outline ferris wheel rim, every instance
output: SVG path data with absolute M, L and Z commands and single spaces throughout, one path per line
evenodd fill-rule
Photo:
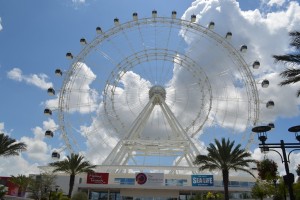
M 258 121 L 259 117 L 259 108 L 258 101 L 259 103 L 258 91 L 253 77 L 248 65 L 244 60 L 236 48 L 233 47 L 228 41 L 218 34 L 199 24 L 193 23 L 187 20 L 177 19 L 165 17 L 157 17 L 155 18 L 144 18 L 127 22 L 119 25 L 112 28 L 107 31 L 100 34 L 79 53 L 73 60 L 67 73 L 61 90 L 61 94 L 68 93 L 71 87 L 69 79 L 74 73 L 78 67 L 78 63 L 84 60 L 84 58 L 94 47 L 98 45 L 105 40 L 115 34 L 118 34 L 121 30 L 133 28 L 137 26 L 146 25 L 153 23 L 160 23 L 164 24 L 182 26 L 191 29 L 195 31 L 199 31 L 209 37 L 216 42 L 217 42 L 230 52 L 231 55 L 240 63 L 238 66 L 247 82 L 246 87 L 248 95 L 248 102 L 250 105 L 248 108 L 248 113 L 254 124 Z M 64 115 L 65 109 L 65 102 L 67 102 L 69 97 L 65 97 L 64 95 L 59 95 L 59 101 L 58 105 L 59 117 L 60 128 L 64 139 L 68 148 L 73 151 L 73 149 L 69 140 L 68 135 L 65 129 Z

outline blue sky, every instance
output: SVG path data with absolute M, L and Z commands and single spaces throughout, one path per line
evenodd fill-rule
M 100 25 L 104 31 L 114 26 L 113 19 L 118 17 L 121 23 L 132 19 L 132 12 L 137 12 L 140 18 L 150 16 L 153 9 L 157 10 L 159 16 L 169 17 L 172 11 L 176 9 L 178 18 L 188 19 L 192 13 L 201 18 L 198 24 L 213 18 L 217 23 L 227 12 L 228 16 L 224 21 L 230 22 L 235 25 L 236 32 L 240 31 L 238 38 L 250 44 L 257 45 L 256 52 L 251 51 L 247 58 L 259 57 L 265 67 L 258 72 L 254 73 L 255 77 L 272 79 L 274 83 L 268 90 L 259 90 L 260 96 L 263 101 L 270 99 L 275 101 L 275 109 L 265 114 L 264 105 L 261 105 L 262 109 L 260 124 L 265 124 L 269 122 L 274 122 L 276 127 L 270 134 L 274 135 L 269 138 L 269 142 L 277 142 L 281 139 L 295 142 L 293 135 L 287 132 L 288 127 L 299 124 L 299 100 L 294 95 L 298 85 L 289 86 L 281 88 L 275 83 L 281 81 L 277 74 L 285 67 L 273 63 L 271 55 L 284 53 L 288 48 L 289 39 L 287 35 L 288 31 L 299 29 L 300 15 L 299 1 L 275 0 L 239 0 L 239 7 L 232 8 L 233 12 L 226 5 L 232 6 L 234 1 L 228 0 L 197 1 L 185 0 L 157 0 L 147 1 L 135 0 L 109 1 L 83 0 L 79 1 L 73 0 L 51 0 L 41 1 L 37 0 L 21 1 L 12 0 L 8 1 L 0 1 L 0 89 L 2 93 L 0 108 L 0 131 L 28 144 L 30 149 L 19 158 L 7 159 L 0 158 L 0 175 L 5 175 L 36 172 L 36 166 L 44 165 L 51 161 L 50 155 L 53 150 L 64 146 L 62 138 L 57 137 L 52 140 L 43 138 L 43 134 L 46 127 L 57 126 L 57 116 L 52 117 L 54 121 L 42 114 L 49 98 L 46 91 L 49 86 L 53 86 L 57 91 L 61 87 L 63 79 L 55 76 L 54 71 L 57 67 L 66 70 L 70 67 L 70 61 L 65 58 L 65 53 L 70 51 L 77 55 L 82 49 L 78 40 L 83 37 L 90 41 L 97 36 L 95 28 Z M 198 138 L 207 145 L 217 135 L 205 133 Z M 264 157 L 257 151 L 257 138 L 256 142 L 250 147 L 255 159 Z M 238 135 L 244 134 L 248 135 L 252 132 L 248 128 Z M 221 128 L 214 128 L 212 132 L 222 132 Z M 236 135 L 227 134 L 223 135 L 235 139 Z M 21 165 L 35 170 L 21 169 Z M 222 15 L 217 13 L 219 4 Z M 299 158 L 300 154 L 294 154 L 294 159 Z M 11 171 L 7 170 L 7 166 L 12 166 Z M 216 32 L 221 29 L 216 28 Z

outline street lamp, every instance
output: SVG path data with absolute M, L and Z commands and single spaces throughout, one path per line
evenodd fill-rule
M 252 132 L 254 132 L 258 134 L 258 138 L 261 142 L 261 144 L 259 144 L 259 147 L 263 152 L 268 151 L 274 151 L 278 153 L 280 155 L 282 163 L 284 163 L 286 174 L 287 175 L 283 176 L 285 184 L 287 184 L 289 190 L 290 200 L 295 200 L 295 198 L 293 192 L 294 174 L 290 173 L 289 170 L 289 166 L 288 164 L 290 161 L 289 157 L 291 153 L 292 152 L 296 150 L 300 150 L 300 143 L 286 143 L 282 140 L 280 140 L 280 143 L 266 143 L 267 137 L 267 132 L 271 130 L 271 126 L 259 126 L 252 128 Z M 297 140 L 300 142 L 300 136 L 299 134 L 300 130 L 300 126 L 294 126 L 290 128 L 289 127 L 288 131 L 294 133 Z M 293 149 L 288 153 L 288 157 L 286 154 L 286 149 Z M 279 149 L 279 147 L 282 151 L 282 155 L 276 150 L 273 149 Z

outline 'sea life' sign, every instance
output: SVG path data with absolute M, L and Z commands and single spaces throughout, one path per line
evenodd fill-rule
M 192 186 L 214 186 L 214 182 L 213 175 L 192 175 Z

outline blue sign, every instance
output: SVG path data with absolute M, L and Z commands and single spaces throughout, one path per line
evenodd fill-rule
M 192 175 L 192 186 L 214 186 L 214 182 L 213 175 Z

